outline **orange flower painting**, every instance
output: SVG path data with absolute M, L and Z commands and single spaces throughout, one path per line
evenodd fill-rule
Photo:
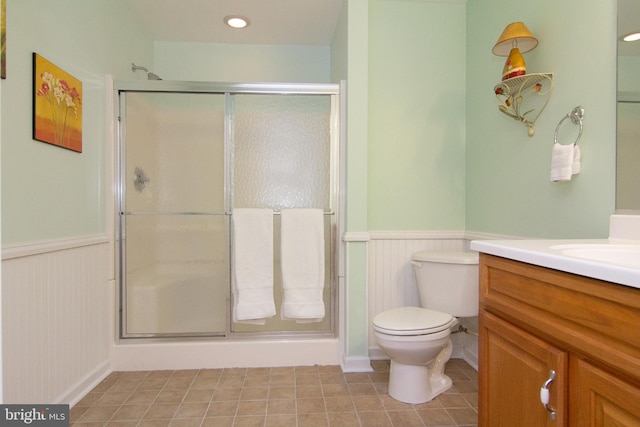
M 0 0 L 0 41 L 1 45 L 0 50 L 0 78 L 5 79 L 6 77 L 6 0 Z
M 78 152 L 82 152 L 82 82 L 34 52 L 33 57 L 34 73 L 33 77 L 34 85 L 33 102 L 34 106 L 33 139 L 55 145 Z

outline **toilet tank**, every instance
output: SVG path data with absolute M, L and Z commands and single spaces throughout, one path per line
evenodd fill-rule
M 412 263 L 415 272 L 421 306 L 425 308 L 448 313 L 456 317 L 472 317 L 478 315 L 479 295 L 479 285 L 478 264 L 479 254 L 475 252 L 465 252 L 424 251 L 413 254 Z

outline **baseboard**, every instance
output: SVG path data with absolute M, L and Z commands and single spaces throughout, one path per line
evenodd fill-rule
M 383 350 L 376 346 L 377 347 L 370 347 L 368 352 L 370 360 L 388 360 L 389 358 L 384 352 Z
M 370 358 L 363 356 L 350 356 L 350 357 L 344 357 L 341 365 L 342 371 L 346 373 L 369 372 L 373 372 L 373 368 L 371 367 Z
M 469 350 L 465 348 L 464 350 L 461 358 L 464 360 L 477 371 L 478 369 L 478 355 Z
M 76 404 L 94 388 L 105 378 L 111 373 L 110 364 L 109 360 L 106 360 L 93 371 L 88 374 L 75 385 L 62 394 L 54 403 L 59 404 L 69 404 L 71 408 Z

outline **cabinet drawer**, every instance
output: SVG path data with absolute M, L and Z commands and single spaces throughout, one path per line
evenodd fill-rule
M 637 331 L 640 324 L 640 290 L 506 259 L 481 253 L 480 272 L 480 308 L 495 314 L 551 343 L 587 356 L 599 363 L 625 373 L 634 381 L 640 384 L 640 335 Z

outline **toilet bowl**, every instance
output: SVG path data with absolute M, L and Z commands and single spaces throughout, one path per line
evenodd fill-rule
M 458 322 L 455 316 L 461 317 L 478 316 L 478 276 L 477 272 L 478 254 L 466 252 L 431 252 L 425 251 L 413 255 L 412 262 L 416 276 L 422 307 L 403 307 L 387 310 L 377 315 L 373 320 L 374 335 L 379 346 L 391 360 L 391 367 L 389 379 L 389 395 L 399 401 L 414 404 L 426 402 L 452 387 L 452 381 L 444 372 L 445 365 L 452 353 L 451 330 Z

